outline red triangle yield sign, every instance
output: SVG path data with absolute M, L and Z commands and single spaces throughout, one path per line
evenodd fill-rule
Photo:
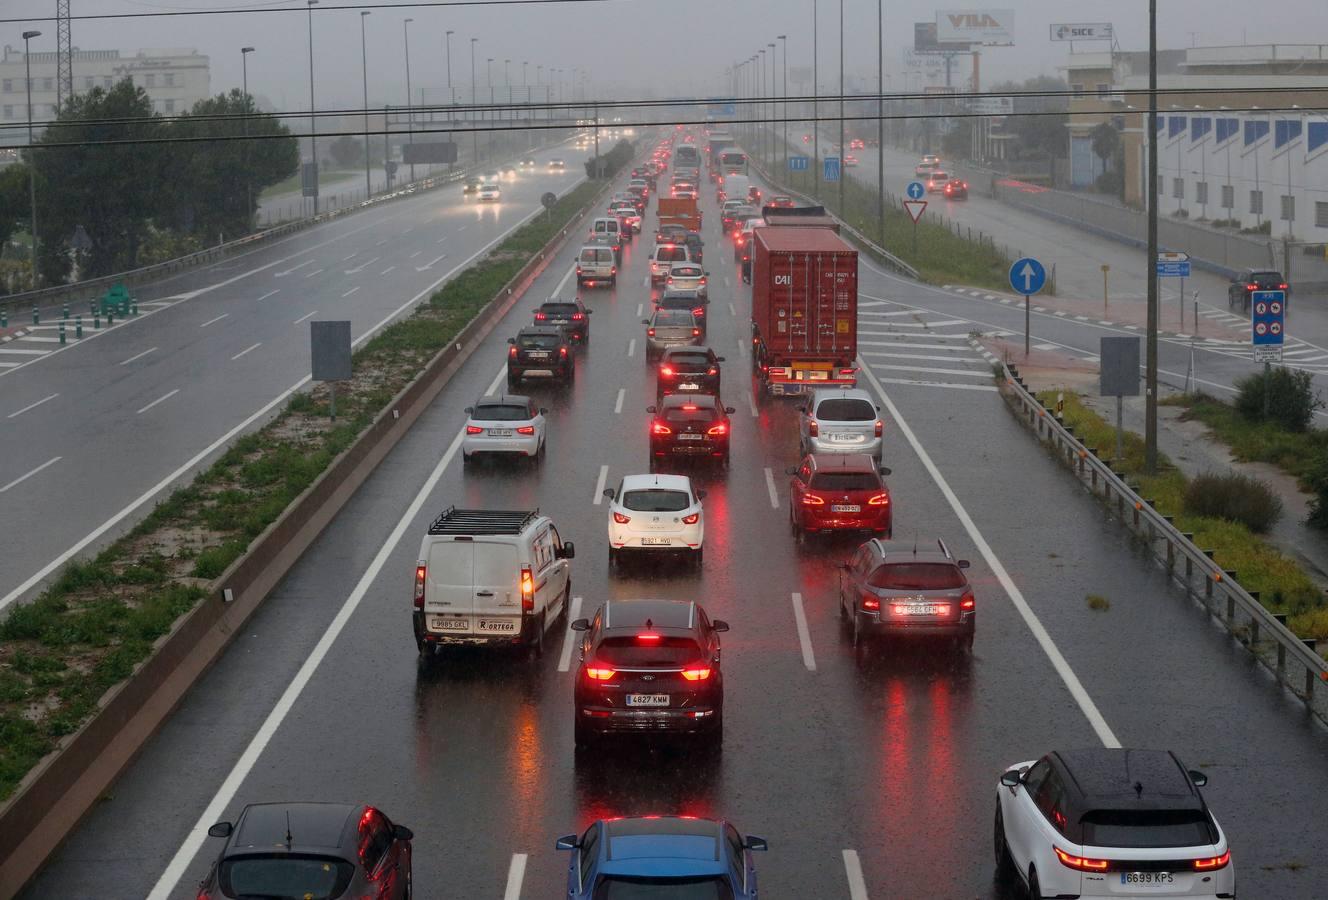
M 903 205 L 915 224 L 919 221 L 920 217 L 925 210 L 928 204 L 925 200 L 920 201 L 910 200 L 904 200 Z

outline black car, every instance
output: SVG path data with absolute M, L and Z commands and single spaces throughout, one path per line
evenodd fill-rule
M 839 565 L 838 601 L 841 617 L 850 628 L 854 646 L 862 649 L 869 637 L 927 637 L 950 638 L 957 648 L 971 649 L 975 631 L 975 596 L 963 571 L 969 567 L 969 561 L 955 559 L 947 545 L 939 539 L 934 547 L 918 547 L 915 541 L 905 544 L 873 539 L 860 546 L 850 561 Z
M 566 301 L 552 298 L 533 310 L 535 326 L 555 326 L 563 328 L 568 334 L 572 341 L 585 345 L 589 343 L 589 317 L 592 311 L 586 308 L 581 300 Z
M 558 326 L 529 326 L 522 329 L 515 338 L 508 338 L 509 348 L 507 368 L 508 389 L 515 392 L 523 378 L 543 378 L 562 381 L 569 385 L 575 378 L 575 368 L 571 341 L 564 329 Z
M 200 900 L 247 897 L 312 898 L 323 899 L 372 897 L 376 900 L 406 900 L 412 896 L 412 830 L 392 823 L 382 812 L 371 806 L 331 803 L 256 803 L 245 807 L 236 822 L 218 822 L 209 828 L 208 835 L 227 839 L 198 892 Z
M 705 394 L 720 397 L 721 373 L 720 363 L 724 362 L 724 357 L 716 356 L 709 347 L 674 347 L 664 350 L 657 368 L 657 404 L 668 394 Z
M 1229 307 L 1240 306 L 1242 310 L 1248 312 L 1250 307 L 1252 294 L 1256 291 L 1281 291 L 1285 293 L 1285 300 L 1290 301 L 1290 288 L 1281 272 L 1270 270 L 1246 270 L 1238 273 L 1229 285 L 1228 292 Z
M 703 263 L 703 255 L 704 243 L 700 234 L 695 232 L 688 232 L 685 236 L 685 242 L 689 249 L 692 261 L 699 265 Z
M 655 309 L 674 310 L 683 310 L 691 312 L 697 325 L 703 334 L 707 331 L 709 298 L 696 289 L 674 289 L 666 288 L 660 295 L 655 304 Z
M 651 472 L 655 471 L 662 460 L 680 456 L 712 458 L 725 467 L 729 464 L 731 423 L 729 417 L 736 411 L 731 407 L 722 406 L 717 396 L 687 393 L 666 395 L 657 406 L 651 406 L 646 409 L 653 416 L 650 427 Z
M 723 620 L 711 620 L 703 608 L 691 600 L 610 600 L 601 605 L 592 619 L 576 619 L 569 628 L 582 633 L 580 659 L 574 690 L 576 746 L 584 749 L 599 736 L 615 733 L 672 733 L 695 734 L 709 738 L 717 747 L 723 739 L 723 682 L 719 633 L 729 631 Z

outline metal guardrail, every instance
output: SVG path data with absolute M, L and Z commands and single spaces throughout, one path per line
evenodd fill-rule
M 1193 535 L 1176 529 L 1171 517 L 1159 513 L 1148 499 L 1138 494 L 1095 449 L 1086 446 L 1024 385 L 1016 366 L 1003 364 L 1005 396 L 1017 404 L 1017 413 L 1062 462 L 1066 464 L 1092 494 L 1113 510 L 1132 535 L 1140 539 L 1191 597 L 1198 599 L 1212 616 L 1320 719 L 1328 722 L 1328 689 L 1316 690 L 1317 682 L 1328 682 L 1328 663 L 1316 650 L 1315 641 L 1298 637 L 1286 625 L 1286 615 L 1272 613 L 1260 603 L 1258 593 L 1246 590 L 1238 581 L 1239 572 L 1222 569 L 1209 552 L 1194 544 Z

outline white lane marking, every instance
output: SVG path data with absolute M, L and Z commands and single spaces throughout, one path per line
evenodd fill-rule
M 413 259 L 418 256 L 422 254 L 423 250 L 418 250 L 410 254 L 408 258 Z
M 636 345 L 636 338 L 630 339 L 627 354 L 628 358 L 634 356 Z
M 161 403 L 169 399 L 180 392 L 180 389 L 174 389 L 169 392 L 136 411 L 136 414 L 141 414 Z
M 261 725 L 155 884 L 146 900 L 167 900 L 206 839 L 206 831 L 226 810 L 278 729 L 293 707 L 406 533 L 415 523 L 424 504 L 432 499 L 433 492 L 458 451 L 464 436 L 464 429 L 460 429 L 449 446 L 360 579 Z
M 344 274 L 348 275 L 360 273 L 368 266 L 382 258 L 376 256 L 360 264 L 359 266 L 349 270 L 345 270 Z
M 636 310 L 636 316 L 640 318 L 643 314 L 643 303 L 638 303 Z
M 868 894 L 859 856 L 856 850 L 850 849 L 843 849 L 842 854 L 848 882 L 851 900 L 868 900 Z
M 608 465 L 601 465 L 598 475 L 593 497 L 593 505 L 600 505 L 603 499 L 603 491 L 604 491 L 609 469 Z
M 199 325 L 200 328 L 204 328 L 225 318 L 229 317 L 229 313 L 224 313 Z
M 803 661 L 806 668 L 810 671 L 816 671 L 816 665 L 805 612 L 802 595 L 794 591 L 792 598 L 793 609 L 800 642 Z
M 16 411 L 7 415 L 7 419 L 12 419 L 45 403 L 59 396 L 58 392 L 47 396 Z
M 436 244 L 441 244 L 448 240 L 448 236 L 446 236 L 439 238 L 436 242 Z
M 284 277 L 306 266 L 313 264 L 315 260 L 306 260 L 306 261 L 283 271 L 274 273 L 274 277 Z
M 524 853 L 514 853 L 509 867 L 508 877 L 503 900 L 520 900 L 521 893 L 528 855 Z
M 750 415 L 754 418 L 759 418 L 759 411 L 755 397 L 755 391 L 759 389 L 754 383 L 745 394 L 746 399 L 749 405 Z
M 45 356 L 52 352 L 44 350 L 11 348 L 5 347 L 0 349 L 0 353 L 20 355 L 41 356 Z
M 881 377 L 877 379 L 883 384 L 910 386 L 935 387 L 953 389 L 988 392 L 997 392 L 998 388 L 994 385 L 976 384 L 962 384 L 937 381 Z
M 967 357 L 956 355 L 914 354 L 894 353 L 882 351 L 865 351 L 860 355 L 873 359 L 881 358 L 888 359 L 908 359 L 930 361 L 939 361 L 957 363 L 970 361 Z
M 920 367 L 904 365 L 897 365 L 878 363 L 873 367 L 880 370 L 913 372 L 930 374 L 953 375 L 970 377 L 991 378 L 991 371 Z
M 353 258 L 357 255 L 359 251 L 356 251 L 342 258 L 342 262 L 348 261 Z
M 968 334 L 929 332 L 924 334 L 916 333 L 905 333 L 901 332 L 860 330 L 860 334 L 865 333 L 871 335 L 890 336 L 901 342 L 924 340 L 968 340 Z
M 623 404 L 625 396 L 625 388 L 620 388 L 617 393 L 614 409 L 614 414 L 621 414 Z
M 280 292 L 280 289 L 276 289 L 267 292 L 258 297 L 256 302 L 261 302 Z
M 350 296 L 356 292 L 360 290 L 360 286 L 356 286 L 341 295 L 343 299 Z
M 58 343 L 60 338 L 54 337 L 38 336 L 29 334 L 24 337 L 24 340 L 28 342 L 45 343 Z M 43 353 L 50 352 L 48 351 L 38 351 Z
M 262 345 L 262 343 L 258 342 L 243 350 L 231 357 L 231 362 L 239 359 Z
M 395 265 L 391 265 L 380 273 L 380 275 L 385 275 L 393 271 L 396 267 Z
M 468 228 L 468 225 L 460 225 L 456 230 L 458 233 L 464 231 Z
M 731 287 L 731 281 L 730 277 L 726 275 L 723 279 L 724 283 L 726 287 Z
M 1024 621 L 1104 745 L 1111 749 L 1122 746 L 1078 678 L 980 531 L 963 505 L 871 370 L 864 366 L 863 373 L 875 388 L 901 432 L 927 470 Z
M 570 624 L 579 617 L 582 601 L 582 597 L 578 595 L 571 598 L 571 604 L 566 617 L 567 626 L 564 642 L 559 661 L 558 672 L 569 672 L 573 648 L 576 642 L 576 632 L 571 630 Z
M 730 301 L 728 305 L 730 310 L 731 315 L 735 317 L 737 316 L 736 308 L 734 304 Z
M 947 319 L 949 320 L 937 321 L 932 321 L 927 323 L 928 327 L 943 327 L 962 324 L 968 324 L 968 320 L 960 319 Z
M 425 271 L 430 269 L 437 263 L 445 259 L 446 259 L 446 254 L 442 254 L 424 265 L 416 267 L 416 271 L 419 272 Z
M 764 474 L 770 502 L 772 508 L 778 509 L 779 505 L 778 496 L 772 469 L 769 467 L 764 467 Z
M 572 265 L 568 270 L 555 288 L 554 296 L 561 296 L 569 280 L 575 272 L 576 266 Z
M 293 322 L 293 324 L 300 324 L 315 315 L 319 311 L 315 310 L 310 312 L 298 319 Z
M 903 349 L 919 349 L 949 351 L 957 353 L 970 353 L 970 348 L 952 345 L 917 343 L 912 343 L 897 341 L 858 341 L 859 347 L 877 347 Z
M 377 242 L 376 242 L 375 246 L 382 246 L 388 243 L 388 239 L 383 239 Z
M 0 493 L 4 493 L 50 466 L 61 460 L 62 456 L 56 456 L 5 485 L 0 488 Z
M 307 279 L 315 276 L 322 273 L 325 269 L 320 268 L 307 273 L 304 277 Z

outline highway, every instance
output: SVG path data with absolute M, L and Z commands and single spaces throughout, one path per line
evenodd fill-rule
M 205 828 L 258 800 L 322 799 L 373 803 L 415 831 L 414 882 L 420 897 L 545 897 L 564 894 L 565 859 L 552 840 L 603 816 L 674 812 L 728 817 L 771 843 L 758 861 L 764 896 L 798 898 L 995 897 L 991 840 L 996 778 L 1007 765 L 1061 747 L 1116 745 L 1168 748 L 1211 777 L 1205 795 L 1229 837 L 1243 897 L 1321 897 L 1328 840 L 1316 826 L 1328 780 L 1328 736 L 1146 558 L 1006 411 L 970 332 L 1011 330 L 1009 307 L 861 270 L 864 383 L 881 397 L 897 541 L 945 539 L 971 566 L 979 619 L 973 656 L 952 656 L 925 646 L 890 646 L 857 663 L 834 612 L 835 567 L 858 543 L 852 538 L 795 545 L 788 528 L 786 467 L 797 461 L 793 404 L 752 397 L 746 354 L 749 295 L 720 233 L 713 190 L 704 190 L 706 265 L 711 274 L 710 345 L 726 356 L 725 402 L 737 408 L 731 468 L 689 470 L 707 490 L 707 558 L 699 574 L 662 563 L 608 572 L 602 486 L 647 469 L 645 411 L 655 387 L 643 358 L 642 312 L 651 306 L 644 266 L 650 231 L 627 249 L 617 288 L 580 291 L 595 315 L 574 388 L 531 391 L 550 411 L 548 454 L 542 467 L 485 465 L 463 470 L 457 453 L 465 406 L 502 384 L 506 341 L 543 297 L 574 292 L 568 268 L 550 266 L 301 561 L 24 896 L 28 898 L 189 898 L 218 847 Z M 573 756 L 571 644 L 563 634 L 538 664 L 498 653 L 456 653 L 421 668 L 410 633 L 410 588 L 420 535 L 443 507 L 541 508 L 579 549 L 572 567 L 574 606 L 586 616 L 605 598 L 693 598 L 733 625 L 725 640 L 727 726 L 722 758 L 710 761 L 681 747 L 626 743 L 580 759 Z M 1043 323 L 1070 344 L 1102 329 L 1072 320 Z M 404 226 L 390 218 L 357 235 L 371 247 Z M 1110 609 L 1090 610 L 1087 594 L 1106 596 Z
M 547 191 L 562 194 L 584 179 L 584 152 L 565 146 L 535 154 L 538 167 L 505 183 L 502 203 L 481 205 L 463 198 L 460 184 L 379 205 L 264 244 L 254 250 L 136 291 L 141 315 L 62 346 L 50 326 L 0 346 L 0 514 L 6 522 L 5 552 L 0 555 L 0 610 L 32 591 L 71 554 L 94 550 L 134 524 L 167 487 L 212 458 L 235 436 L 262 423 L 309 380 L 309 320 L 349 318 L 357 345 L 419 301 L 542 209 L 539 197 Z M 548 172 L 544 164 L 554 156 L 567 160 L 565 172 Z

